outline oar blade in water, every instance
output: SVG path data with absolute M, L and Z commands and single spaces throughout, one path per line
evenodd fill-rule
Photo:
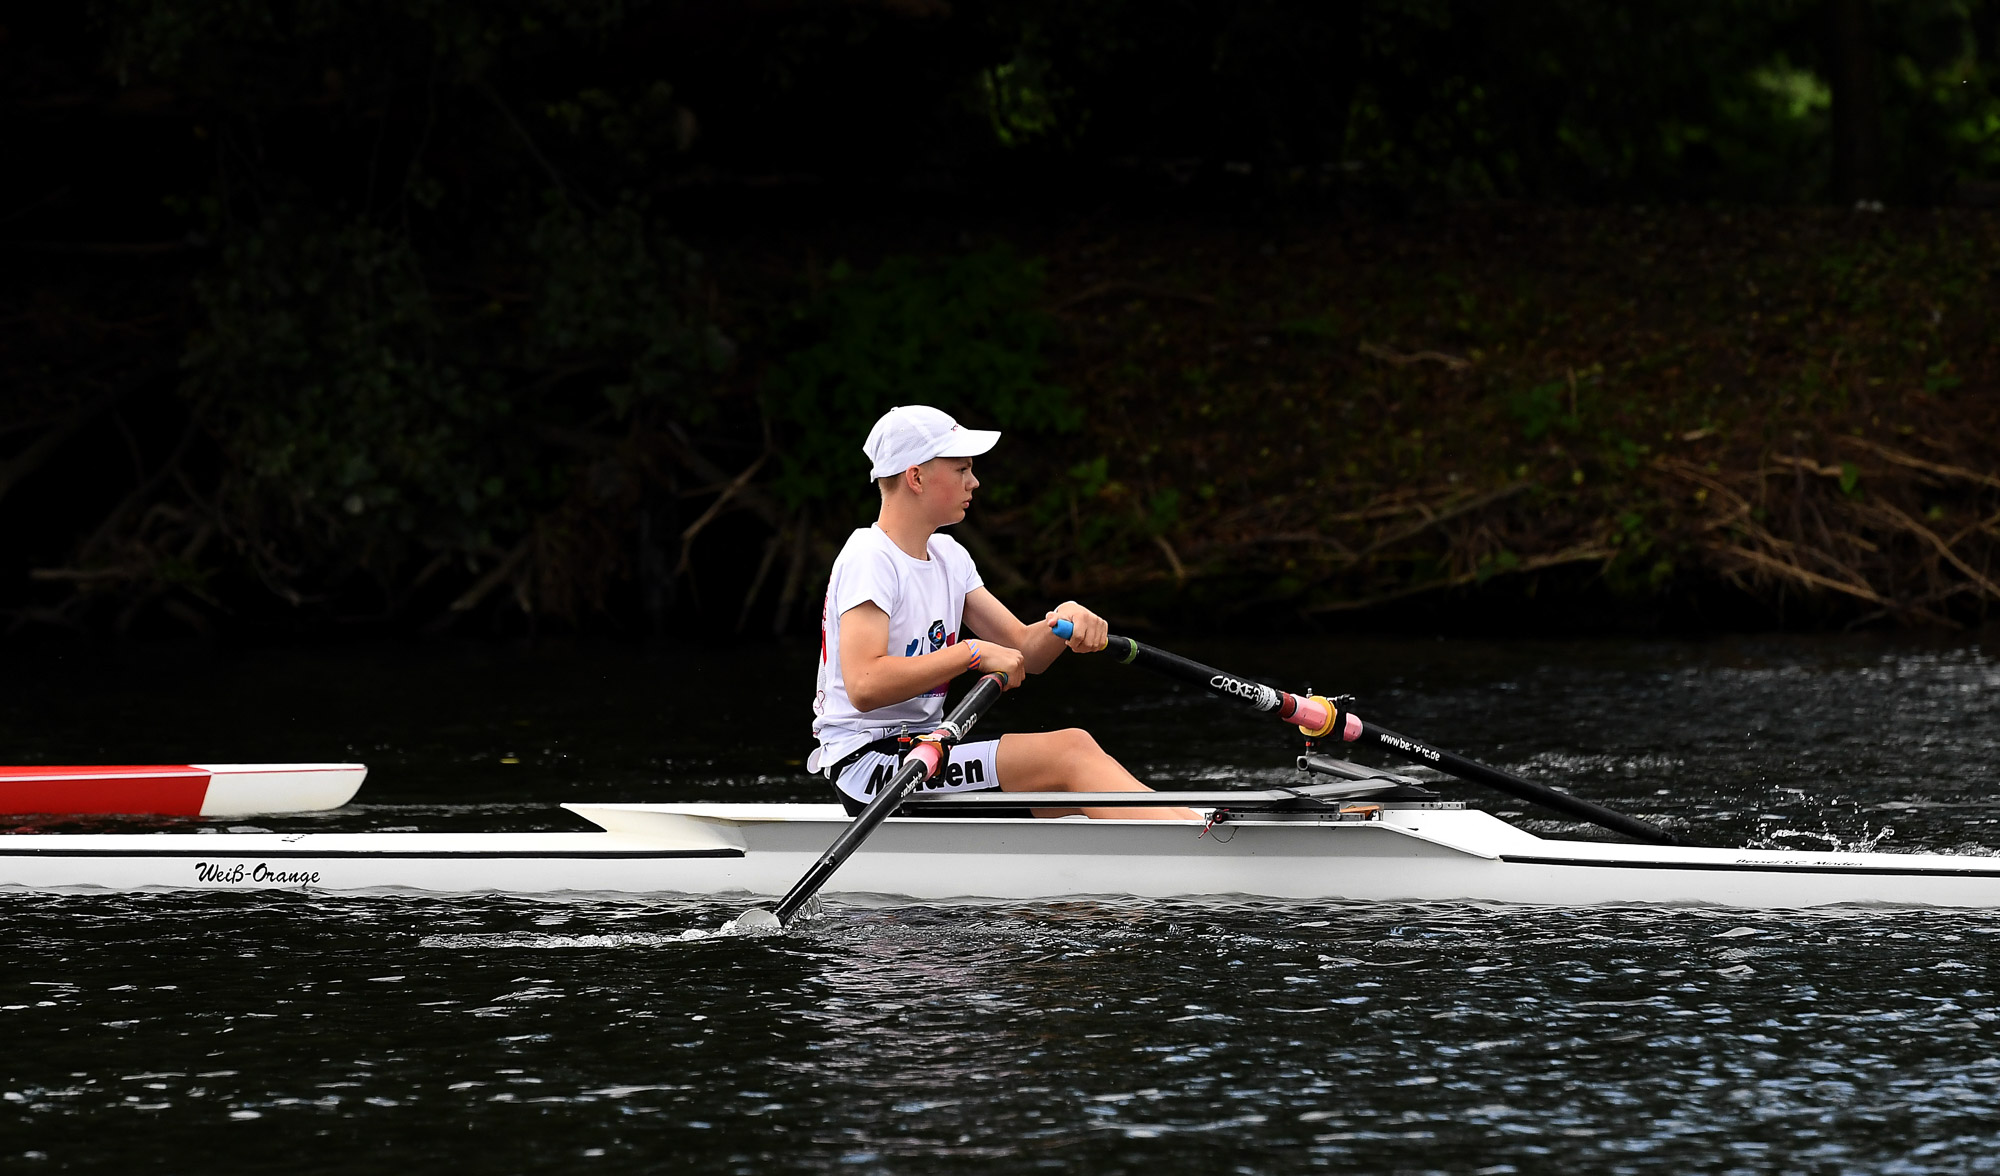
M 722 934 L 739 935 L 754 935 L 781 934 L 785 929 L 784 925 L 775 913 L 765 908 L 755 907 L 746 910 L 722 928 Z

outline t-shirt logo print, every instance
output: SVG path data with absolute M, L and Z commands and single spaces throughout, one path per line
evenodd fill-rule
M 947 641 L 947 633 L 942 620 L 934 620 L 930 627 L 928 635 L 930 652 L 935 652 L 943 648 Z

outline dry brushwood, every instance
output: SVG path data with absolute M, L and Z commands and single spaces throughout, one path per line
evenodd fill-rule
M 2000 554 L 2000 536 L 1988 521 L 2000 512 L 2000 479 L 1962 460 L 1937 462 L 1864 437 L 1838 437 L 1838 446 L 1863 460 L 1845 461 L 1801 453 L 1764 453 L 1753 461 L 1702 466 L 1683 459 L 1658 458 L 1652 468 L 1695 496 L 1703 517 L 1695 547 L 1717 572 L 1762 595 L 1786 591 L 1840 596 L 1873 608 L 1855 620 L 1879 617 L 1958 627 L 1983 616 L 2000 598 L 1994 565 Z

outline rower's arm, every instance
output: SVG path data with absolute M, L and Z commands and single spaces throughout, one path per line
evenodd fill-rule
M 964 617 L 967 627 L 980 637 L 1021 650 L 1029 673 L 1042 673 L 1067 646 L 1064 640 L 1056 636 L 1046 624 L 1023 622 L 982 585 L 966 595 Z
M 968 669 L 968 651 L 959 645 L 948 645 L 936 651 L 909 657 L 888 653 L 889 616 L 873 601 L 864 601 L 841 615 L 838 657 L 848 698 L 859 711 L 870 711 L 912 699 L 947 683 Z

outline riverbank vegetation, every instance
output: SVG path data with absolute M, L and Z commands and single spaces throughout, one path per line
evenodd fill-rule
M 518 629 L 553 625 L 722 634 L 808 631 L 832 551 L 873 509 L 857 446 L 882 407 L 926 401 L 1006 431 L 966 537 L 994 583 L 1022 601 L 1088 596 L 1131 624 L 1519 629 L 1980 624 L 2000 597 L 1995 331 L 2000 113 L 1989 90 L 1995 14 L 1984 5 L 1519 5 L 1507 21 L 1480 5 L 1177 5 L 1145 12 L 1033 4 L 780 9 L 587 4 L 242 6 L 125 0 L 9 26 L 11 200 L 1 284 L 0 599 L 15 630 Z
M 1006 386 L 997 376 L 957 389 L 898 379 L 1004 426 L 1031 424 L 1041 435 L 990 457 L 996 477 L 975 523 L 1001 574 L 1049 596 L 1114 597 L 1134 618 L 1257 617 L 1283 624 L 1335 623 L 1359 613 L 1449 624 L 1462 611 L 1490 625 L 1494 601 L 1547 618 L 1588 605 L 1604 624 L 1971 624 L 1994 602 L 2000 454 L 1995 448 L 1993 275 L 2000 260 L 2000 219 L 1986 213 L 1484 209 L 1385 224 L 1364 219 L 1235 232 L 1166 224 L 1051 232 L 936 271 L 976 288 L 995 258 L 1034 256 L 1046 334 L 1028 335 L 1046 358 L 1039 416 L 1009 419 L 1022 393 L 981 401 L 975 388 Z M 894 300 L 913 264 L 901 259 L 857 278 L 839 300 Z M 870 326 L 841 318 L 841 354 L 859 373 L 886 371 L 891 357 L 869 352 Z M 869 408 L 828 399 L 818 420 L 845 441 L 865 429 Z M 867 514 L 858 485 L 839 528 Z M 951 305 L 945 292 L 927 288 L 910 306 Z M 880 344 L 925 333 L 898 322 Z

